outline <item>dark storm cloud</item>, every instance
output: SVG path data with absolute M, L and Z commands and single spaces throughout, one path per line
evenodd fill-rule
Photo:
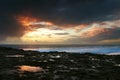
M 24 28 L 20 25 L 17 22 L 15 18 L 16 15 L 30 15 L 34 17 L 39 18 L 43 20 L 51 21 L 55 23 L 60 25 L 67 24 L 75 24 L 86 23 L 97 22 L 101 21 L 110 20 L 119 19 L 119 17 L 117 17 L 120 11 L 120 0 L 0 0 L 0 37 L 3 37 L 1 39 L 3 39 L 9 36 L 21 36 L 24 32 Z
M 100 34 L 100 35 L 92 37 L 88 39 L 84 40 L 84 41 L 88 42 L 87 41 L 90 43 L 94 43 L 92 44 L 97 43 L 107 40 L 108 42 L 111 40 L 119 40 L 120 38 L 119 34 L 120 36 L 120 28 L 115 28 L 117 29 L 112 29 L 111 28 L 110 33 L 105 32 Z M 117 43 L 115 42 L 114 41 L 109 43 L 113 44 L 116 43 L 116 44 L 120 44 L 118 41 Z M 102 44 L 103 44 L 103 43 L 102 42 Z M 105 44 L 105 43 L 104 42 L 104 44 Z
M 15 20 L 11 17 L 10 16 L 8 17 L 4 16 L 6 17 L 0 19 L 0 40 L 4 40 L 6 37 L 13 36 L 11 37 L 21 36 L 23 34 L 24 28 L 21 27 L 16 21 L 17 20 Z
M 107 32 L 102 33 L 100 35 L 97 36 L 94 36 L 95 37 L 89 38 L 89 40 L 94 42 L 94 41 L 101 41 L 101 40 L 112 40 L 112 39 L 119 39 L 120 38 L 119 34 L 120 35 L 120 28 L 116 28 L 116 29 L 109 29 L 109 32 L 107 33 Z M 110 33 L 109 33 L 110 32 Z

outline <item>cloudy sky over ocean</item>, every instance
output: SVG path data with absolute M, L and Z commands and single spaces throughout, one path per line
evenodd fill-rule
M 0 0 L 0 44 L 120 44 L 120 0 Z

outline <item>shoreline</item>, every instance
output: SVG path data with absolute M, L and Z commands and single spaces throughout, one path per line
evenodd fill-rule
M 90 53 L 78 54 L 63 52 L 47 52 L 29 51 L 25 51 L 21 49 L 16 49 L 10 48 L 0 47 L 0 60 L 1 58 L 0 65 L 0 70 L 1 68 L 0 76 L 2 80 L 24 80 L 22 79 L 29 80 L 69 80 L 81 80 L 79 79 L 86 80 L 104 80 L 111 79 L 115 80 L 119 79 L 120 69 L 120 55 L 112 55 L 94 54 Z M 112 75 L 114 76 L 111 76 Z
M 71 46 L 65 47 L 66 46 L 62 47 L 63 46 L 59 47 L 53 46 L 55 47 L 51 46 L 43 46 L 37 45 L 39 46 L 34 45 L 33 47 L 33 45 L 29 46 L 26 45 L 22 46 L 24 45 L 18 46 L 19 45 L 14 46 L 16 45 L 12 46 L 10 45 L 8 46 L 0 46 L 3 47 L 9 47 L 19 49 L 23 49 L 25 51 L 31 50 L 31 51 L 46 52 L 61 52 L 76 53 L 88 53 L 99 54 L 103 54 L 108 55 L 112 53 L 116 53 L 120 52 L 120 46 L 78 46 L 80 47 L 76 46 L 77 47 L 73 46 L 75 47 Z

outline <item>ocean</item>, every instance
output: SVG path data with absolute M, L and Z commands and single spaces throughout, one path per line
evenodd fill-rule
M 90 45 L 89 46 L 85 45 L 80 46 L 82 45 L 0 45 L 0 46 L 7 47 L 18 48 L 16 49 L 30 50 L 42 52 L 50 52 L 55 51 L 62 52 L 77 53 L 86 53 L 86 52 L 98 54 L 120 54 L 120 46 L 114 46 L 116 45 L 112 46 L 108 45 L 110 46 L 104 46 L 106 45 L 102 46 Z

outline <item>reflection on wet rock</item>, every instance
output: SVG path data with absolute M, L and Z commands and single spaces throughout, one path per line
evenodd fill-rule
M 35 72 L 45 72 L 43 68 L 39 67 L 32 66 L 22 65 L 23 66 L 18 66 L 19 69 L 17 70 L 22 71 Z
M 13 58 L 16 57 L 14 58 L 20 57 L 24 57 L 24 55 L 7 55 L 4 57 L 9 57 Z

